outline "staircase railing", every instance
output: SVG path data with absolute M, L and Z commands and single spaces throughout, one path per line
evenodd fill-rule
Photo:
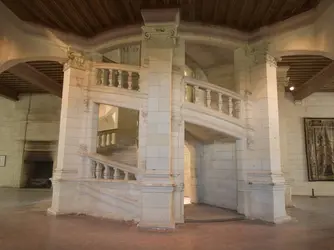
M 131 65 L 118 64 L 112 63 L 94 63 L 93 68 L 96 73 L 94 81 L 95 85 L 113 87 L 130 90 L 139 91 L 140 87 L 140 67 Z
M 116 129 L 108 129 L 110 130 L 106 130 L 98 131 L 97 136 L 97 147 L 98 151 L 100 149 L 114 147 L 118 145 L 119 146 L 129 146 L 138 145 L 138 135 L 133 133 L 136 130 Z
M 132 181 L 136 181 L 142 173 L 141 169 L 121 163 L 110 160 L 108 157 L 95 153 L 88 153 L 87 156 L 90 160 L 91 165 L 90 172 L 90 178 L 93 179 L 102 180 L 119 181 L 123 181 L 127 182 Z
M 192 103 L 201 105 L 210 109 L 212 109 L 225 114 L 232 117 L 239 119 L 241 115 L 240 111 L 243 100 L 241 95 L 229 90 L 207 82 L 199 80 L 189 77 L 184 77 L 185 87 L 185 100 Z

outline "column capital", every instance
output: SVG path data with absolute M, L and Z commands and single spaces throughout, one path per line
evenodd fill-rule
M 282 66 L 277 68 L 277 83 L 278 89 L 282 91 L 288 86 L 290 77 L 287 77 L 287 73 L 289 69 L 290 68 L 286 66 Z
M 250 60 L 251 66 L 267 63 L 271 66 L 273 67 L 277 67 L 277 62 L 280 60 L 269 53 L 269 46 L 270 42 L 264 41 L 263 42 L 251 45 L 246 45 L 246 54 Z
M 64 66 L 63 70 L 65 71 L 69 69 L 69 68 L 73 68 L 85 71 L 86 69 L 87 71 L 90 67 L 90 61 L 87 60 L 83 54 L 76 52 L 72 51 L 68 51 L 68 59 Z
M 178 37 L 177 33 L 180 19 L 179 14 L 179 9 L 169 9 L 167 10 L 143 10 L 142 15 L 144 22 L 144 26 L 142 26 L 143 41 L 147 43 L 147 47 L 156 48 L 174 48 L 177 43 Z

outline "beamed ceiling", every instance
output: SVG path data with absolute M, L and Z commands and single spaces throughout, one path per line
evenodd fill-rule
M 63 81 L 63 65 L 57 62 L 51 61 L 34 61 L 32 62 L 22 63 L 15 66 L 5 71 L 0 74 L 0 95 L 4 96 L 10 99 L 17 100 L 19 94 L 26 93 L 51 93 L 56 95 L 61 96 L 61 92 Z
M 244 31 L 253 31 L 261 27 L 273 24 L 284 20 L 314 8 L 319 4 L 320 0 L 1 0 L 8 8 L 22 20 L 87 37 L 91 37 L 106 31 L 128 25 L 138 24 L 142 23 L 141 9 L 156 8 L 168 8 L 175 7 L 180 8 L 181 19 L 188 22 L 193 22 L 228 27 Z
M 188 22 L 193 22 L 228 27 L 249 32 L 284 20 L 314 8 L 319 4 L 320 0 L 0 0 L 16 15 L 22 20 L 55 29 L 87 37 L 91 37 L 109 30 L 129 25 L 142 23 L 141 9 L 156 8 L 168 8 L 175 7 L 180 8 L 181 19 Z M 60 96 L 63 78 L 62 66 L 59 62 L 41 61 L 19 64 L 0 74 L 0 94 L 16 101 L 20 93 L 51 93 Z M 314 92 L 321 91 L 334 91 L 334 85 L 331 77 L 334 70 L 334 63 L 329 59 L 321 56 L 307 55 L 299 55 L 297 56 L 284 56 L 277 66 L 288 66 L 289 85 L 295 87 L 294 95 L 296 99 L 302 99 Z M 209 46 L 199 45 L 187 46 L 186 52 L 189 57 L 205 70 L 218 64 L 233 63 L 233 52 L 230 56 L 228 51 L 213 49 Z M 203 58 L 207 58 L 205 65 Z M 108 58 L 103 58 L 106 63 Z

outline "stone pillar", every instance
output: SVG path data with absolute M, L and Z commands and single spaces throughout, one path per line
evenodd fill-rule
M 285 100 L 285 89 L 288 85 L 289 80 L 287 74 L 289 67 L 282 66 L 277 68 L 277 85 L 278 97 L 279 119 L 280 141 L 281 165 L 281 166 L 285 181 L 285 199 L 286 207 L 293 207 L 292 198 L 292 188 L 293 180 L 290 175 L 290 171 L 288 163 L 287 140 L 287 127 L 286 120 L 284 115 L 285 109 L 286 111 L 285 104 L 286 104 Z
M 260 44 L 249 49 L 236 51 L 235 58 L 236 69 L 242 71 L 237 74 L 240 78 L 236 78 L 240 90 L 245 91 L 252 104 L 252 112 L 245 111 L 246 114 L 251 114 L 245 124 L 250 124 L 252 131 L 251 136 L 242 140 L 237 140 L 238 194 L 238 211 L 245 214 L 248 218 L 254 218 L 276 223 L 279 223 L 288 219 L 285 208 L 285 183 L 281 168 L 280 153 L 277 85 L 276 66 L 276 60 L 268 54 L 265 44 Z
M 139 227 L 146 228 L 174 228 L 176 222 L 183 222 L 183 163 L 184 141 L 184 122 L 181 113 L 184 88 L 181 84 L 183 75 L 184 57 L 184 41 L 180 41 L 176 38 L 179 19 L 179 13 L 175 10 L 170 10 L 154 11 L 143 11 L 142 14 L 145 25 L 143 29 L 142 54 L 142 64 L 144 71 L 141 75 L 141 81 L 147 85 L 142 87 L 148 94 L 147 103 L 140 109 L 139 143 L 139 167 L 146 169 L 142 179 L 142 190 L 141 215 Z
M 79 178 L 84 175 L 88 159 L 80 155 L 80 151 L 87 151 L 87 138 L 86 134 L 88 107 L 88 93 L 87 89 L 89 80 L 89 74 L 87 62 L 82 58 L 71 54 L 68 61 L 64 67 L 64 75 L 62 101 L 60 123 L 60 128 L 58 146 L 57 165 L 53 177 L 53 192 L 52 205 L 48 212 L 55 215 L 57 214 L 76 213 L 82 209 L 80 205 L 78 192 L 79 186 Z

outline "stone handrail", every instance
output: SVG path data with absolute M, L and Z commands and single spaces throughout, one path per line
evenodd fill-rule
M 131 65 L 118 64 L 112 63 L 93 63 L 93 69 L 96 73 L 95 75 L 94 84 L 102 86 L 116 87 L 118 88 L 139 91 L 139 85 L 140 67 Z
M 202 105 L 206 107 L 228 115 L 235 118 L 240 118 L 240 111 L 243 100 L 242 96 L 232 91 L 218 86 L 204 81 L 199 80 L 189 77 L 185 77 L 184 79 L 186 95 L 185 93 L 185 100 L 192 103 Z
M 138 144 L 138 140 L 137 135 L 133 136 L 131 136 L 132 131 L 134 130 L 118 129 L 108 129 L 110 130 L 106 130 L 98 131 L 97 136 L 97 149 L 109 147 L 114 145 L 129 146 L 135 145 Z M 117 136 L 118 134 L 121 138 L 116 138 Z
M 142 172 L 139 168 L 118 162 L 112 161 L 108 157 L 95 153 L 88 153 L 87 156 L 90 160 L 90 178 L 94 179 L 103 180 L 107 180 L 130 181 L 137 181 L 138 177 Z

